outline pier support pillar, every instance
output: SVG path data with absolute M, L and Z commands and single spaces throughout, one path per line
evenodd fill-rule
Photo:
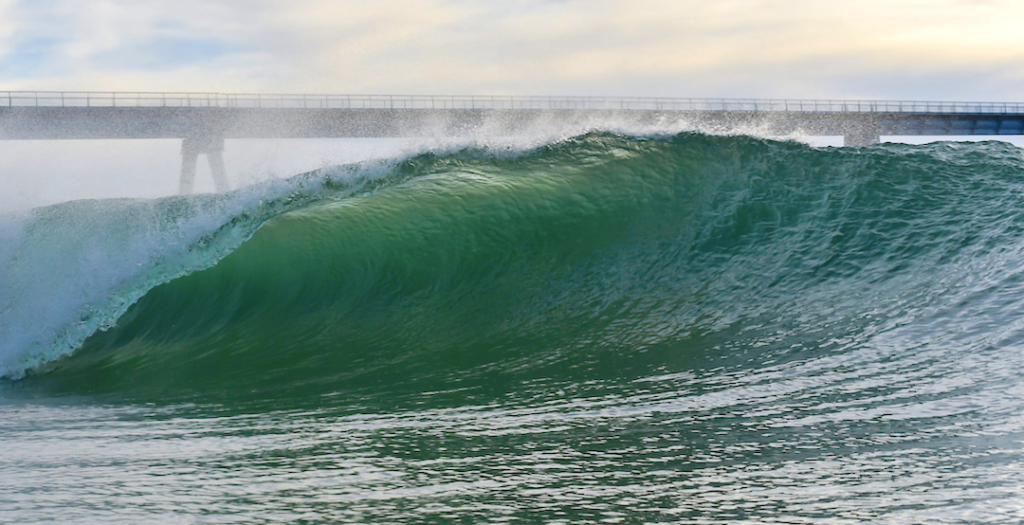
M 179 194 L 192 194 L 198 157 L 198 151 L 193 148 L 187 147 L 188 139 L 183 140 L 182 155 L 182 160 L 179 187 Z
M 213 136 L 202 136 L 198 137 L 187 137 L 182 140 L 182 161 L 179 188 L 179 194 L 189 194 L 193 192 L 196 169 L 199 153 L 205 154 L 209 163 L 214 184 L 217 192 L 224 192 L 229 191 L 230 187 L 227 179 L 225 166 L 222 153 L 224 142 L 223 137 Z
M 222 146 L 220 150 L 212 151 L 207 151 L 207 159 L 211 169 L 211 173 L 215 187 L 215 190 L 219 193 L 226 192 L 230 190 L 223 158 Z M 223 139 L 220 143 L 223 144 Z
M 861 147 L 874 145 L 879 143 L 880 139 L 874 119 L 869 118 L 861 122 L 855 122 L 844 131 L 844 146 L 849 147 Z

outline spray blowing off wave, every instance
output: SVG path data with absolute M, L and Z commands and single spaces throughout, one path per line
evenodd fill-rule
M 993 304 L 1019 304 L 1021 296 L 984 292 L 992 282 L 1012 281 L 1020 273 L 1006 264 L 1022 250 L 1021 178 L 1024 166 L 1016 149 L 996 144 L 815 150 L 800 144 L 687 134 L 646 140 L 596 133 L 509 157 L 478 150 L 408 158 L 371 183 L 339 184 L 333 198 L 271 198 L 234 215 L 228 210 L 193 241 L 174 243 L 125 291 L 114 286 L 114 299 L 100 322 L 74 324 L 78 334 L 57 351 L 22 353 L 7 362 L 9 376 L 79 345 L 75 357 L 55 363 L 41 380 L 75 391 L 193 392 L 443 390 L 475 385 L 496 390 L 537 377 L 635 377 L 684 369 L 710 347 L 722 359 L 742 359 L 753 350 L 778 353 L 781 359 L 925 331 L 938 338 L 953 303 L 970 304 L 976 315 L 957 330 L 991 323 Z M 182 223 L 165 212 L 151 236 Z M 981 337 L 1013 337 L 1013 325 Z M 158 208 L 186 204 L 175 199 L 146 204 Z

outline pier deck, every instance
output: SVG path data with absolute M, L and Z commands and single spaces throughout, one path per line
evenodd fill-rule
M 1024 104 L 956 102 L 726 99 L 599 97 L 524 97 L 224 94 L 216 93 L 0 92 L 0 140 L 127 139 L 182 139 L 181 191 L 190 192 L 198 154 L 207 154 L 219 190 L 227 188 L 221 153 L 224 140 L 261 138 L 468 137 L 483 135 L 516 135 L 537 127 L 565 126 L 569 128 L 610 123 L 638 126 L 681 124 L 699 129 L 723 132 L 750 130 L 759 134 L 783 136 L 794 134 L 844 137 L 845 146 L 874 145 L 882 135 L 1024 135 Z

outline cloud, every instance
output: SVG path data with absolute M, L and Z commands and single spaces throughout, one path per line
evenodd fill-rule
M 8 6 L 8 18 L 14 21 L 3 42 L 9 52 L 0 57 L 0 69 L 11 82 L 22 85 L 59 80 L 100 78 L 104 76 L 123 77 L 121 73 L 132 72 L 139 79 L 132 84 L 145 84 L 147 73 L 155 69 L 169 69 L 215 64 L 220 56 L 228 52 L 244 53 L 245 32 L 239 30 L 232 6 L 185 0 L 178 2 L 131 2 L 120 0 L 100 0 L 87 3 L 64 0 L 37 0 Z
M 14 0 L 0 0 L 0 61 L 6 55 L 11 52 L 10 45 L 10 41 L 15 29 L 15 24 L 13 14 Z
M 732 96 L 895 97 L 1022 98 L 1024 91 L 1024 37 L 1017 27 L 1024 14 L 1024 3 L 1007 0 L 864 0 L 855 4 L 831 0 L 590 0 L 485 2 L 478 0 L 380 0 L 373 2 L 325 0 L 221 0 L 217 1 L 41 0 L 16 3 L 0 1 L 0 89 L 107 89 L 415 93 L 580 94 Z M 973 76 L 1000 82 L 970 86 L 962 80 Z

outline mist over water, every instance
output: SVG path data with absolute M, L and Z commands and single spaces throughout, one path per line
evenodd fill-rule
M 177 181 L 177 149 L 153 155 L 174 165 L 150 183 L 67 203 L 57 189 L 38 195 L 40 205 L 5 215 L 0 238 L 0 494 L 0 516 L 19 522 L 247 522 L 802 523 L 1017 523 L 1024 517 L 1020 484 L 1024 419 L 1021 344 L 1024 159 L 1019 148 L 998 142 L 827 148 L 741 136 L 658 133 L 595 132 L 566 137 L 477 140 L 459 144 L 368 141 L 306 146 L 293 157 L 257 143 L 250 152 L 225 149 L 234 192 L 172 197 Z
M 80 199 L 123 198 L 156 198 L 175 195 L 178 190 L 181 161 L 181 140 L 141 139 L 127 140 L 0 141 L 0 174 L 5 190 L 0 197 L 0 211 L 21 210 Z M 421 151 L 427 147 L 424 140 L 404 139 L 246 139 L 226 141 L 224 155 L 232 188 L 238 188 L 269 180 L 287 178 L 296 174 L 324 167 L 354 163 L 370 159 L 397 157 L 408 151 Z M 213 192 L 213 186 L 205 156 L 199 156 L 195 192 L 200 193 Z

